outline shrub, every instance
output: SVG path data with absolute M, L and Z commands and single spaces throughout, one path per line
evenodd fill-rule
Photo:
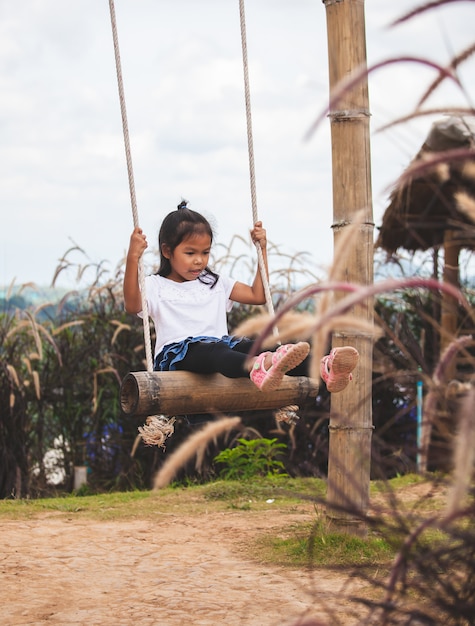
M 276 438 L 270 439 L 264 438 L 248 440 L 239 437 L 238 444 L 233 448 L 228 448 L 220 452 L 214 459 L 215 463 L 224 465 L 223 469 L 219 472 L 220 477 L 226 480 L 246 480 L 258 476 L 267 476 L 281 473 L 284 468 L 284 464 L 275 458 L 287 448 L 286 444 L 278 443 Z

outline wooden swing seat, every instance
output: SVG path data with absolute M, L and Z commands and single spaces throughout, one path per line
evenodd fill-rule
M 274 391 L 262 392 L 247 378 L 230 379 L 220 374 L 207 375 L 197 374 L 185 371 L 174 371 L 154 372 L 143 371 L 129 373 L 122 381 L 120 393 L 121 411 L 128 417 L 159 415 L 172 416 L 204 413 L 241 412 L 259 410 L 276 409 L 295 404 L 301 407 L 315 400 L 318 394 L 319 384 L 317 380 L 301 376 L 284 376 L 280 386 Z

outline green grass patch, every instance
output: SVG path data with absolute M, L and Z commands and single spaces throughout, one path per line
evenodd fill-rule
M 323 497 L 325 490 L 325 482 L 315 479 L 292 479 L 287 477 L 256 478 L 248 481 L 221 481 L 184 487 L 176 484 L 160 491 L 140 491 L 118 492 L 94 495 L 70 495 L 52 498 L 7 500 L 0 500 L 0 518 L 32 518 L 43 515 L 58 514 L 75 515 L 97 519 L 131 519 L 139 517 L 148 518 L 156 515 L 173 513 L 187 515 L 199 514 L 204 511 L 219 511 L 231 508 L 237 510 L 258 510 L 262 507 L 268 507 L 267 500 L 272 499 L 280 507 L 294 506 L 301 501 L 302 497 Z
M 265 536 L 257 539 L 257 547 L 261 558 L 267 562 L 282 566 L 301 567 L 330 567 L 339 568 L 364 566 L 366 568 L 387 568 L 394 557 L 397 549 L 381 537 L 371 534 L 363 538 L 343 533 L 329 531 L 327 526 L 323 521 L 318 521 L 314 524 L 305 524 L 281 530 L 278 536 Z
M 264 502 L 268 499 L 277 499 L 281 502 L 294 502 L 298 500 L 311 498 L 320 499 L 324 498 L 326 491 L 326 484 L 322 479 L 308 478 L 291 478 L 277 475 L 265 478 L 259 477 L 243 481 L 231 481 L 219 480 L 202 486 L 204 497 L 211 501 L 223 501 L 232 503 L 237 500 L 247 499 L 256 502 Z
M 84 496 L 71 495 L 63 497 L 39 499 L 35 500 L 6 500 L 0 501 L 0 517 L 13 519 L 32 518 L 57 514 L 57 515 L 78 516 L 99 520 L 128 519 L 149 519 L 161 514 L 168 514 L 173 513 L 187 515 L 199 514 L 210 507 L 199 493 L 199 488 L 169 488 L 162 491 L 141 491 L 119 492 L 98 495 Z
M 409 473 L 411 474 L 399 475 L 387 481 L 376 480 L 371 482 L 370 488 L 372 493 L 385 492 L 389 489 L 394 491 L 400 490 L 406 487 L 414 485 L 422 484 L 427 482 L 427 477 L 419 474 Z
M 147 507 L 147 503 L 151 497 L 151 493 L 143 491 L 133 491 L 131 492 L 115 493 L 85 496 L 69 495 L 51 498 L 35 499 L 4 500 L 0 502 L 0 517 L 21 518 L 30 518 L 47 514 L 59 513 L 72 514 L 84 514 L 99 518 L 108 517 L 115 512 L 120 517 L 125 510 L 138 512 L 143 512 Z

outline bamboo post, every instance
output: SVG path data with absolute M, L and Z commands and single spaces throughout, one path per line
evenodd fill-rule
M 344 531 L 360 535 L 366 533 L 366 525 L 361 521 L 369 506 L 370 467 L 372 430 L 372 337 L 356 331 L 342 329 L 333 333 L 332 346 L 353 345 L 360 352 L 360 362 L 353 376 L 353 382 L 342 392 L 331 397 L 327 508 L 327 515 L 330 521 Z M 368 84 L 366 77 L 331 106 L 329 114 L 331 125 L 333 197 L 333 228 L 335 245 L 354 219 L 356 213 L 363 210 L 364 216 L 345 259 L 333 259 L 342 269 L 342 277 L 345 281 L 367 285 L 373 283 L 373 234 L 374 228 L 371 191 Z M 322 0 L 326 7 L 330 93 L 344 80 L 366 65 L 366 52 L 364 0 Z M 373 323 L 373 300 L 353 308 L 352 315 Z M 336 299 L 343 296 L 335 294 Z
M 444 233 L 444 256 L 443 281 L 456 287 L 460 287 L 459 272 L 459 256 L 461 248 L 460 244 L 456 239 L 454 231 L 447 229 Z M 442 294 L 441 317 L 441 354 L 453 340 L 457 336 L 458 318 L 458 303 L 453 297 L 444 293 Z M 450 372 L 446 372 L 447 379 L 453 378 L 456 370 L 455 362 L 450 367 Z

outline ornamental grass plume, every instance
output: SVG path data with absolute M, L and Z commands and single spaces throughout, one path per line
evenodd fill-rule
M 319 357 L 323 355 L 330 333 L 335 329 L 357 329 L 378 335 L 380 331 L 363 320 L 348 314 L 355 305 L 363 303 L 370 298 L 378 294 L 408 289 L 422 288 L 437 292 L 443 292 L 453 297 L 466 312 L 468 317 L 475 321 L 475 312 L 460 289 L 448 283 L 431 278 L 417 277 L 407 277 L 403 278 L 390 278 L 368 285 L 358 285 L 345 282 L 324 282 L 313 284 L 299 291 L 286 301 L 273 316 L 266 315 L 256 316 L 253 321 L 239 327 L 235 331 L 238 335 L 243 329 L 259 332 L 249 356 L 255 356 L 272 334 L 273 327 L 277 325 L 281 334 L 280 325 L 282 320 L 289 320 L 295 323 L 301 316 L 302 321 L 295 325 L 302 337 L 306 331 L 308 337 L 317 338 L 318 345 L 312 345 L 312 363 L 310 377 L 319 378 Z M 325 298 L 324 304 L 315 315 L 305 315 L 297 314 L 286 317 L 299 303 L 311 297 L 328 292 L 343 292 L 348 294 L 336 302 Z M 294 326 L 284 324 L 286 338 L 295 335 Z

